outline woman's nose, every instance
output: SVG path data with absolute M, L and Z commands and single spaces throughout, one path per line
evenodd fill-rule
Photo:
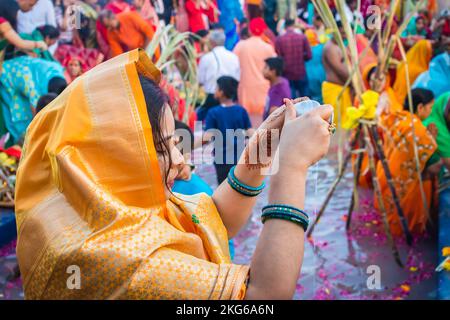
M 175 166 L 180 166 L 185 164 L 185 161 L 183 156 L 177 147 L 173 147 L 175 148 L 172 148 L 172 152 L 171 156 L 172 160 L 172 165 Z

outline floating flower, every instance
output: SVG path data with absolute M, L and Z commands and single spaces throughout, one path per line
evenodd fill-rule
M 400 288 L 401 288 L 403 292 L 408 293 L 409 293 L 411 289 L 409 285 L 405 284 L 401 285 Z

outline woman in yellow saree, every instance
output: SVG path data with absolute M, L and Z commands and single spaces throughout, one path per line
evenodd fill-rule
M 230 262 L 228 240 L 246 223 L 256 198 L 242 195 L 224 181 L 210 198 L 203 193 L 193 196 L 172 195 L 170 187 L 184 161 L 173 140 L 174 122 L 172 114 L 158 86 L 160 74 L 143 51 L 134 50 L 103 63 L 75 80 L 60 96 L 38 113 L 28 129 L 17 177 L 16 194 L 16 214 L 18 230 L 17 254 L 27 299 L 229 299 L 292 298 L 302 262 L 304 230 L 290 221 L 271 219 L 265 224 L 250 266 L 235 265 Z M 270 203 L 282 203 L 303 208 L 306 171 L 308 166 L 321 158 L 328 149 L 330 139 L 327 120 L 333 109 L 323 106 L 307 117 L 296 118 L 292 100 L 286 100 L 286 105 L 267 120 L 258 131 L 263 133 L 252 138 L 246 151 L 251 154 L 261 143 L 260 138 L 267 129 L 283 129 L 278 148 L 279 171 L 271 177 Z M 235 175 L 240 182 L 258 187 L 264 179 L 259 166 L 243 160 L 236 168 Z M 75 289 L 70 282 L 77 273 L 80 281 Z M 302 148 L 302 156 L 287 151 Z
M 432 45 L 430 41 L 426 40 L 420 40 L 408 51 L 406 55 L 406 59 L 408 64 L 408 71 L 410 85 L 412 86 L 417 77 L 422 73 L 429 69 L 429 64 L 431 60 L 432 56 Z M 393 88 L 397 96 L 397 100 L 402 104 L 403 104 L 406 97 L 408 88 L 406 82 L 406 69 L 405 62 L 402 62 L 398 65 L 395 82 Z

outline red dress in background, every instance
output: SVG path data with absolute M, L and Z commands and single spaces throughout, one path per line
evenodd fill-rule
M 206 10 L 199 5 L 197 5 L 195 0 L 187 0 L 185 6 L 188 16 L 189 24 L 189 28 L 191 32 L 195 33 L 201 30 L 209 29 L 207 19 L 212 23 L 215 23 L 219 20 L 215 13 L 214 7 L 215 3 L 211 4 Z

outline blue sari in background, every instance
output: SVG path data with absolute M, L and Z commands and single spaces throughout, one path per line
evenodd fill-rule
M 322 82 L 326 80 L 326 75 L 325 70 L 322 63 L 322 59 L 324 44 L 318 44 L 318 45 L 311 47 L 312 53 L 312 59 L 305 63 L 306 71 L 308 78 L 308 84 L 309 88 L 310 98 L 317 101 L 321 103 L 323 102 L 322 95 Z
M 446 92 L 450 91 L 450 55 L 447 53 L 442 53 L 431 60 L 429 70 L 424 72 L 418 76 L 413 85 L 413 88 L 420 88 L 427 89 L 431 90 L 434 94 L 436 99 L 441 95 Z
M 48 84 L 51 79 L 55 77 L 64 78 L 64 68 L 58 63 L 38 58 L 34 58 L 27 56 L 23 56 L 8 60 L 3 63 L 3 71 L 0 78 L 0 107 L 2 108 L 4 120 L 7 130 L 11 134 L 13 142 L 16 143 L 21 139 L 34 116 L 31 108 L 35 108 L 38 101 L 41 96 L 48 93 Z
M 225 47 L 229 50 L 233 49 L 239 40 L 239 37 L 235 20 L 236 18 L 239 22 L 243 22 L 244 16 L 241 5 L 239 0 L 217 0 L 218 7 L 221 12 L 219 19 L 219 23 L 224 29 L 226 37 Z

